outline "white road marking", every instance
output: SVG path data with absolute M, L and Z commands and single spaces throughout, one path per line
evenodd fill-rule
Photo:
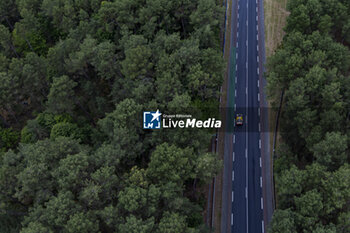
M 259 52 L 259 46 L 257 44 L 257 52 Z
M 248 26 L 248 19 L 246 22 L 246 26 Z
M 235 82 L 237 85 L 237 76 L 235 76 Z
M 261 196 L 261 208 L 263 211 L 263 198 Z
M 260 156 L 259 161 L 260 167 L 262 167 L 262 160 Z
M 258 42 L 259 38 L 258 40 L 258 34 L 256 36 Z
M 256 16 L 256 21 L 258 21 L 258 16 Z
M 234 171 L 232 171 L 232 181 L 234 181 Z
M 248 69 L 248 62 L 246 62 L 246 69 Z
M 235 135 L 233 135 L 233 143 L 235 143 Z
M 260 102 L 260 93 L 258 93 L 258 102 Z
M 235 152 L 232 153 L 232 159 L 234 163 L 235 160 Z
M 231 225 L 233 225 L 233 213 L 231 213 Z
M 260 175 L 260 186 L 262 189 L 262 177 Z
M 256 29 L 258 32 L 258 25 L 256 25 Z
M 236 52 L 236 60 L 238 57 L 238 52 Z M 235 66 L 237 67 L 237 65 Z M 237 68 L 235 69 L 237 70 Z
M 248 46 L 248 40 L 246 40 L 246 46 Z
M 257 69 L 257 73 L 259 76 L 259 66 Z
M 239 31 L 237 31 L 237 39 L 239 36 Z
M 248 88 L 246 86 L 246 94 L 248 94 Z
M 264 233 L 264 220 L 262 220 L 262 233 Z
M 261 149 L 261 139 L 259 139 L 259 149 Z
M 238 48 L 238 40 L 236 43 L 236 47 Z
M 235 88 L 235 97 L 237 97 L 237 92 Z
M 249 197 L 248 196 L 247 186 L 245 189 L 245 198 Z
M 256 7 L 256 12 L 258 12 L 258 7 Z
M 260 117 L 260 106 L 258 109 L 258 114 Z
M 235 68 L 237 72 L 237 68 L 238 70 L 237 63 L 235 67 Z M 236 54 L 236 56 L 237 56 L 237 55 Z
M 246 147 L 245 152 L 245 156 L 247 159 L 248 153 L 248 151 Z
M 261 132 L 261 126 L 259 122 L 259 132 Z
M 234 200 L 234 192 L 232 190 L 232 203 Z
M 236 111 L 236 103 L 234 106 L 234 110 Z
M 257 56 L 257 61 L 259 64 L 259 56 Z
M 259 87 L 259 79 L 257 82 L 257 86 Z

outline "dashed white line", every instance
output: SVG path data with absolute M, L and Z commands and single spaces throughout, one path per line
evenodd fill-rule
M 259 122 L 259 132 L 261 132 L 261 126 Z
M 246 26 L 248 26 L 248 20 L 246 20 Z
M 248 40 L 246 40 L 246 46 L 248 46 Z
M 258 114 L 260 117 L 260 106 L 258 109 Z
M 237 92 L 235 88 L 235 97 L 237 97 Z
M 231 213 L 231 225 L 233 225 L 233 213 Z
M 260 175 L 260 186 L 262 189 L 262 177 Z
M 235 70 L 237 71 L 238 68 L 237 65 L 236 63 Z M 237 53 L 236 56 L 237 58 Z
M 256 29 L 258 32 L 258 25 L 256 25 Z
M 234 106 L 234 110 L 236 111 L 236 103 Z
M 238 48 L 238 40 L 236 43 L 236 47 Z
M 259 87 L 259 79 L 257 82 L 257 86 Z
M 262 233 L 264 233 L 264 221 L 262 219 Z
M 237 31 L 237 39 L 239 36 L 239 31 Z
M 259 66 L 257 69 L 257 73 L 259 76 Z
M 260 93 L 258 93 L 258 102 L 260 102 Z
M 238 52 L 236 52 L 236 60 L 238 57 Z M 237 68 L 237 65 L 236 66 Z
M 235 77 L 235 82 L 237 85 L 237 74 Z
M 233 135 L 233 143 L 235 143 L 235 135 Z
M 245 152 L 245 156 L 247 159 L 248 153 L 248 151 L 246 147 Z
M 247 187 L 245 189 L 245 198 L 247 198 L 248 194 Z
M 263 198 L 261 196 L 261 209 L 263 209 Z
M 259 52 L 259 46 L 257 44 L 257 52 Z
M 256 16 L 256 21 L 258 21 L 258 16 Z
M 235 160 L 235 152 L 232 153 L 232 159 L 234 163 Z
M 248 62 L 246 62 L 246 69 L 248 69 Z
M 262 167 L 262 160 L 260 156 L 259 161 L 260 167 Z
M 234 192 L 232 190 L 232 203 L 234 200 Z
M 261 149 L 261 139 L 259 139 L 259 149 Z
M 259 56 L 257 56 L 257 61 L 259 64 Z
M 256 7 L 256 12 L 258 12 L 258 7 Z
M 246 86 L 246 94 L 248 94 L 248 88 Z
M 234 171 L 232 171 L 232 181 L 234 181 Z

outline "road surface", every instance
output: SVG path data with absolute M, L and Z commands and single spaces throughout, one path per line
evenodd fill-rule
M 271 186 L 269 168 L 269 153 L 267 112 L 263 110 L 266 105 L 265 97 L 262 92 L 262 87 L 265 83 L 262 78 L 262 61 L 264 57 L 261 44 L 260 37 L 264 36 L 259 27 L 262 23 L 260 18 L 262 5 L 262 0 L 233 0 L 232 4 L 233 8 L 232 27 L 231 46 L 230 53 L 231 57 L 229 71 L 228 104 L 227 123 L 233 126 L 235 113 L 241 113 L 244 117 L 244 126 L 226 129 L 224 163 L 225 161 L 224 174 L 223 205 L 221 232 L 246 233 L 263 233 L 266 229 L 266 224 L 270 219 L 272 213 Z M 264 205 L 268 206 L 268 211 L 264 210 Z M 230 190 L 227 196 L 226 190 Z M 231 206 L 226 209 L 227 205 Z

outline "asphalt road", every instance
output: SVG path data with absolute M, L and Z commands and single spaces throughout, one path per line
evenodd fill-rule
M 232 138 L 233 149 L 232 154 L 232 187 L 231 200 L 232 204 L 231 213 L 231 232 L 238 233 L 250 232 L 251 233 L 257 233 L 264 232 L 263 210 L 262 179 L 261 142 L 260 134 L 261 130 L 260 119 L 261 110 L 260 107 L 259 78 L 258 15 L 258 0 L 239 0 L 237 10 L 236 50 L 235 83 L 235 94 L 234 109 L 235 113 L 242 113 L 244 116 L 244 125 L 239 127 L 235 127 Z

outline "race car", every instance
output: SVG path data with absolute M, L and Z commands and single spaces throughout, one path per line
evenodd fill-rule
M 241 114 L 236 114 L 235 122 L 236 126 L 242 126 L 243 124 L 243 115 Z

